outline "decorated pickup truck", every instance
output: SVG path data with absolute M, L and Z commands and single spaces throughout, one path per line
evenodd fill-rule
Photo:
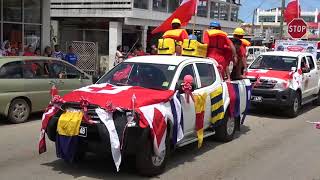
M 284 109 L 289 117 L 295 117 L 297 116 L 302 105 L 313 101 L 316 104 L 320 104 L 320 72 L 314 56 L 309 53 L 276 51 L 274 52 L 267 52 L 260 55 L 249 67 L 247 73 L 247 77 L 250 79 L 254 86 L 252 91 L 251 104 L 258 105 L 277 107 Z
M 107 154 L 111 152 L 117 170 L 118 172 L 123 155 L 135 155 L 137 171 L 143 175 L 151 176 L 163 172 L 171 150 L 197 141 L 199 149 L 205 137 L 212 136 L 221 141 L 231 141 L 236 131 L 244 121 L 250 100 L 251 84 L 249 80 L 244 80 L 233 82 L 223 82 L 219 74 L 216 62 L 210 59 L 178 56 L 159 56 L 143 56 L 129 59 L 115 67 L 101 78 L 96 84 L 75 90 L 63 97 L 55 96 L 43 116 L 39 148 L 39 153 L 46 152 L 45 139 L 45 133 L 56 145 L 57 156 L 71 163 L 84 157 L 86 152 Z

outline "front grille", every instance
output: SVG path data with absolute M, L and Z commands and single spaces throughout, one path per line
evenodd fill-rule
M 264 79 L 260 79 L 260 81 L 261 82 L 257 83 L 256 84 L 257 78 L 250 78 L 250 81 L 253 86 L 255 83 L 255 88 L 266 89 L 273 89 L 275 87 L 276 83 L 273 83 L 268 80 Z

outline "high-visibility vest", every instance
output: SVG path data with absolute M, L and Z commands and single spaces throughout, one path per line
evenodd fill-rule
M 174 30 L 169 30 L 164 33 L 163 38 L 170 38 L 175 40 L 179 42 L 183 42 L 184 39 L 188 39 L 188 34 L 186 30 L 184 29 L 172 29 Z
M 227 33 L 221 30 L 214 29 L 212 30 L 208 30 L 206 31 L 208 38 L 209 42 L 204 42 L 207 43 L 208 43 L 208 48 L 213 48 L 224 49 L 229 46 L 228 45 L 227 40 L 228 40 Z
M 240 39 L 242 43 L 242 45 L 244 45 L 246 47 L 251 46 L 251 44 L 248 40 L 244 39 Z

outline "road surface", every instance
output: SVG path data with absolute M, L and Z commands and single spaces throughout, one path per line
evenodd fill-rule
M 285 180 L 320 180 L 320 130 L 315 129 L 312 125 L 306 123 L 307 120 L 314 121 L 320 120 L 320 107 L 310 106 L 304 107 L 303 114 L 294 119 L 289 119 L 276 114 L 278 110 L 270 110 L 264 113 L 265 110 L 254 110 L 250 115 L 234 141 L 227 143 L 219 143 L 215 142 L 210 139 L 205 139 L 202 149 L 197 149 L 196 144 L 192 144 L 178 150 L 172 154 L 165 173 L 152 179 L 161 179 L 176 180 L 180 179 L 189 180 L 197 179 L 214 180 Z M 5 123 L 0 121 L 0 179 L 5 180 L 37 180 L 102 179 L 142 179 L 135 173 L 133 159 L 124 159 L 119 173 L 115 172 L 111 157 L 103 158 L 94 156 L 90 156 L 84 161 L 77 165 L 67 164 L 63 161 L 56 158 L 55 153 L 54 144 L 47 140 L 48 147 L 48 152 L 40 156 L 37 154 L 37 145 L 39 134 L 40 123 L 39 119 L 41 115 L 34 115 L 31 121 L 23 124 L 14 125 Z

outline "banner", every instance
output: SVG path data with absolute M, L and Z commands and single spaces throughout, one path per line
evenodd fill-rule
M 313 54 L 315 58 L 317 55 L 317 42 L 315 41 L 304 41 L 300 40 L 296 41 L 292 40 L 277 40 L 275 44 L 275 51 L 279 51 L 294 52 L 307 52 Z

